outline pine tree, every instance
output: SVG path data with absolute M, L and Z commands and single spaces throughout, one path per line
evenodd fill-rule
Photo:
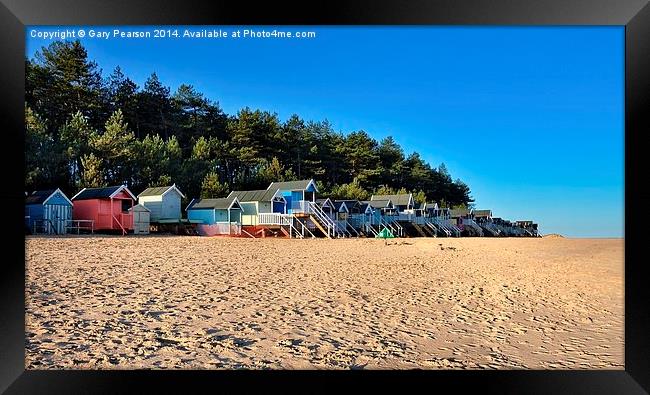
M 45 123 L 30 107 L 25 107 L 25 185 L 28 190 L 33 190 L 42 185 L 47 185 L 50 181 L 51 176 L 48 169 L 48 158 L 53 141 L 47 132 Z
M 93 133 L 90 140 L 90 145 L 96 157 L 101 158 L 104 163 L 104 167 L 106 171 L 106 181 L 110 184 L 131 184 L 135 173 L 135 138 L 133 133 L 128 129 L 128 125 L 124 121 L 121 110 L 116 110 L 107 121 L 105 125 L 105 131 L 101 134 Z
M 215 172 L 209 172 L 205 177 L 201 186 L 201 198 L 218 198 L 227 196 L 229 192 L 229 187 L 227 183 L 220 183 L 218 176 Z
M 160 134 L 166 140 L 173 134 L 169 124 L 171 120 L 172 106 L 170 95 L 170 89 L 161 83 L 156 73 L 152 73 L 145 83 L 143 91 L 138 94 L 138 105 L 140 117 L 140 131 L 146 133 L 151 133 Z
M 136 138 L 140 138 L 140 127 L 139 116 L 140 110 L 138 107 L 138 86 L 130 79 L 124 75 L 120 67 L 117 66 L 109 78 L 108 91 L 108 98 L 111 112 L 121 110 L 127 123 L 133 126 Z
M 414 201 L 417 203 L 425 203 L 427 199 L 425 194 L 424 191 L 420 190 L 418 192 L 413 194 Z
M 332 189 L 331 196 L 334 199 L 347 199 L 366 200 L 370 198 L 370 193 L 362 187 L 356 177 L 351 183 L 339 185 L 336 186 Z
M 102 167 L 102 160 L 91 153 L 91 154 L 82 156 L 81 161 L 83 170 L 81 178 L 81 188 L 88 188 L 103 187 L 107 185 L 105 181 L 104 170 Z
M 98 127 L 104 120 L 105 105 L 102 100 L 103 92 L 101 73 L 95 62 L 89 61 L 86 50 L 78 40 L 73 42 L 63 41 L 56 41 L 36 54 L 34 60 L 27 69 L 28 74 L 26 79 L 28 88 L 27 103 L 38 113 L 48 120 L 48 130 L 57 142 L 59 132 L 71 115 L 79 111 L 91 120 L 91 126 Z
M 81 158 L 90 153 L 90 148 L 89 141 L 94 131 L 91 127 L 87 118 L 78 110 L 67 123 L 62 128 L 60 134 L 60 140 L 62 145 L 67 148 L 65 152 L 67 158 L 70 175 L 71 186 L 75 189 L 79 187 L 81 179 L 81 169 L 82 167 Z

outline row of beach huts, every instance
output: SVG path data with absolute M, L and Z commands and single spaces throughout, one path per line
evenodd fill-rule
M 318 199 L 316 183 L 312 180 L 272 182 L 266 190 L 232 191 L 226 198 L 208 199 L 192 199 L 184 210 L 181 203 L 185 196 L 176 185 L 148 188 L 136 196 L 124 185 L 99 188 L 84 188 L 69 199 L 60 189 L 36 191 L 26 195 L 25 210 L 25 230 L 31 234 L 53 234 L 111 232 L 123 234 L 148 234 L 152 232 L 167 232 L 205 236 L 306 238 L 311 237 L 341 238 L 346 237 L 389 237 L 538 236 L 538 225 L 530 221 L 510 221 L 493 217 L 491 210 L 455 209 L 439 207 L 437 203 L 415 203 L 412 194 L 373 195 L 369 201 Z

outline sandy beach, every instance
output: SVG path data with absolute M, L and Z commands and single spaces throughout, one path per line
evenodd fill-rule
M 236 368 L 267 369 L 624 369 L 624 243 L 622 239 L 516 238 L 429 238 L 381 240 L 369 239 L 324 240 L 242 239 L 168 236 L 130 237 L 26 237 L 26 369 L 199 369 Z

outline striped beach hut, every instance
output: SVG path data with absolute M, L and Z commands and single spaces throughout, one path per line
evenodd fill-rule
M 193 223 L 197 223 L 197 230 L 200 235 L 212 236 L 213 235 L 237 235 L 241 233 L 242 208 L 237 197 L 230 197 L 228 198 L 204 199 L 193 199 L 186 208 L 188 220 Z
M 84 188 L 71 199 L 73 203 L 73 220 L 81 220 L 94 221 L 94 230 L 117 230 L 121 231 L 123 235 L 133 230 L 133 214 L 128 210 L 135 205 L 136 196 L 124 185 L 99 188 Z
M 174 183 L 172 186 L 151 187 L 146 189 L 138 195 L 138 202 L 150 210 L 151 215 L 150 219 L 152 223 L 177 223 L 182 219 L 181 201 L 185 196 Z
M 67 225 L 72 218 L 72 210 L 73 204 L 59 188 L 47 190 L 35 191 L 26 197 L 25 206 L 25 225 L 32 233 L 61 234 L 65 234 Z

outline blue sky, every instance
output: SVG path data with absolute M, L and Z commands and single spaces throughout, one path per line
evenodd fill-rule
M 316 38 L 141 38 L 87 38 L 89 29 L 113 32 L 114 27 L 82 27 L 86 33 L 82 43 L 107 76 L 117 65 L 140 86 L 154 70 L 163 83 L 175 90 L 182 82 L 192 85 L 232 115 L 245 106 L 276 112 L 283 121 L 295 112 L 308 121 L 328 119 L 339 132 L 364 130 L 378 140 L 391 134 L 407 153 L 416 151 L 435 166 L 444 161 L 454 178 L 459 177 L 469 185 L 478 208 L 491 208 L 495 216 L 511 219 L 532 219 L 539 222 L 541 233 L 558 233 L 575 237 L 623 237 L 624 221 L 624 27 L 275 27 L 283 31 L 315 31 Z M 52 40 L 31 37 L 32 28 L 26 28 L 28 57 Z M 213 28 L 229 32 L 246 29 L 272 31 L 274 27 L 225 26 Z M 153 31 L 153 27 L 120 27 L 124 31 Z M 58 31 L 67 27 L 38 27 L 37 31 Z M 182 34 L 185 26 L 166 27 Z M 207 27 L 186 27 L 195 32 Z

